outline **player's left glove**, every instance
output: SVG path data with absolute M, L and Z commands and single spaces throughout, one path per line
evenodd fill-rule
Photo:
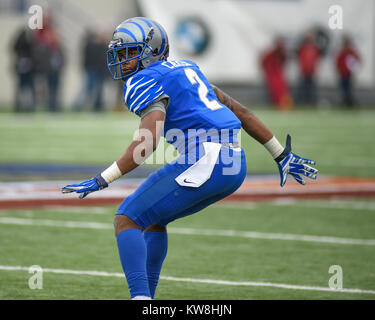
M 301 176 L 302 175 L 315 180 L 317 177 L 318 170 L 308 165 L 315 165 L 316 163 L 315 161 L 305 158 L 303 158 L 291 152 L 291 138 L 288 133 L 286 141 L 286 146 L 282 154 L 274 160 L 277 162 L 280 175 L 280 186 L 283 187 L 286 182 L 288 174 L 292 175 L 296 181 L 303 185 L 307 184 Z
M 68 193 L 75 192 L 79 194 L 79 198 L 82 199 L 92 192 L 104 189 L 104 188 L 108 187 L 108 184 L 100 174 L 96 176 L 96 177 L 86 181 L 76 184 L 66 185 L 66 186 L 62 188 L 62 193 Z

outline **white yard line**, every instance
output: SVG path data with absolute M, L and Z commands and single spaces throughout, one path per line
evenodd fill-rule
M 288 206 L 289 205 L 298 206 L 311 207 L 326 208 L 341 209 L 356 210 L 360 210 L 375 211 L 375 202 L 371 201 L 359 201 L 353 200 L 335 199 L 330 200 L 314 200 L 298 201 L 288 202 L 274 202 L 275 205 L 284 205 Z
M 244 238 L 262 239 L 275 240 L 281 240 L 304 241 L 311 242 L 328 243 L 339 244 L 362 245 L 375 245 L 375 240 L 369 239 L 371 240 L 359 239 L 345 238 L 322 236 L 289 234 L 279 233 L 248 232 L 246 231 L 224 230 L 204 229 L 181 228 L 168 228 L 169 233 L 185 234 L 194 235 L 219 236 L 239 237 Z
M 251 210 L 256 208 L 257 204 L 254 202 L 235 202 L 227 201 L 225 202 L 212 204 L 209 208 L 213 208 L 215 207 L 232 209 L 247 210 Z M 231 213 L 235 213 L 233 210 Z
M 51 210 L 55 212 L 72 213 L 93 214 L 103 214 L 107 215 L 112 213 L 113 215 L 117 209 L 101 207 L 96 207 L 88 206 L 90 207 L 78 206 L 46 206 L 42 208 L 44 209 L 42 210 Z
M 348 293 L 371 294 L 375 294 L 375 290 L 366 290 L 353 288 L 333 289 L 327 287 L 309 286 L 305 286 L 285 284 L 266 282 L 260 282 L 248 281 L 244 282 L 236 281 L 219 280 L 209 279 L 183 278 L 167 276 L 161 276 L 160 279 L 162 280 L 183 282 L 198 283 L 213 284 L 217 285 L 240 286 L 265 287 L 269 287 L 287 289 L 296 290 L 319 291 L 323 291 L 335 293 Z M 124 274 L 120 273 L 112 273 L 101 271 L 85 271 L 75 270 L 42 268 L 43 272 L 60 274 L 83 275 L 111 277 L 124 278 Z M 19 266 L 10 266 L 0 265 L 0 270 L 9 271 L 29 271 L 29 267 Z
M 27 225 L 40 226 L 59 227 L 74 228 L 97 229 L 113 229 L 113 225 L 105 223 L 89 222 L 67 221 L 52 220 L 36 219 L 15 218 L 11 217 L 0 217 L 0 224 L 4 224 Z
M 221 236 L 260 239 L 275 240 L 281 240 L 302 241 L 324 243 L 358 245 L 375 245 L 375 240 L 371 239 L 368 240 L 364 239 L 358 239 L 322 236 L 289 234 L 279 233 L 269 233 L 244 231 L 228 230 L 203 229 L 185 228 L 168 228 L 168 232 L 172 234 L 199 235 L 204 236 Z M 112 224 L 92 222 L 74 221 L 45 220 L 39 219 L 31 219 L 7 217 L 0 217 L 0 224 L 32 225 L 55 227 L 80 228 L 89 229 L 114 229 Z
M 70 206 L 45 206 L 39 209 L 37 213 L 50 213 L 54 215 L 61 213 L 64 214 L 84 214 L 103 215 L 107 215 L 114 214 L 116 210 L 111 208 L 100 207 Z M 27 216 L 31 216 L 36 210 L 24 209 L 19 209 L 16 208 L 12 209 L 0 209 L 0 213 L 2 215 L 15 213 L 19 214 L 21 213 Z

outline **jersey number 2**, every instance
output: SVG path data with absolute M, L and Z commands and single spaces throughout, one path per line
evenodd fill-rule
M 200 79 L 198 75 L 194 70 L 189 68 L 185 68 L 184 70 L 186 75 L 188 79 L 192 85 L 199 84 L 198 89 L 198 93 L 200 100 L 204 103 L 206 107 L 212 110 L 216 110 L 222 108 L 222 105 L 219 104 L 217 100 L 209 100 L 207 96 L 209 92 L 208 88 L 207 87 L 204 82 Z

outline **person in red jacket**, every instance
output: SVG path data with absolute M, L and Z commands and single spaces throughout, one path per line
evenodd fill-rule
M 316 82 L 315 77 L 316 71 L 320 61 L 321 53 L 319 48 L 316 42 L 314 33 L 308 32 L 305 36 L 303 41 L 301 45 L 298 49 L 298 56 L 299 68 L 301 76 L 301 80 L 298 95 L 299 99 L 298 100 L 302 103 L 310 104 L 314 105 L 316 102 Z
M 342 96 L 342 102 L 344 106 L 352 107 L 356 104 L 353 93 L 353 73 L 356 71 L 361 60 L 358 53 L 353 46 L 351 38 L 347 35 L 343 35 L 343 45 L 336 58 L 336 67 L 339 77 L 339 85 Z
M 283 110 L 287 110 L 291 108 L 293 103 L 290 93 L 289 87 L 286 78 L 284 74 L 284 67 L 287 58 L 283 40 L 281 38 L 277 38 L 274 47 L 268 50 L 262 55 L 261 60 L 261 64 L 263 71 L 268 90 L 272 103 L 279 109 Z

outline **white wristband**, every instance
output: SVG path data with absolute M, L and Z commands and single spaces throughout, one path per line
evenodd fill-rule
M 112 165 L 102 172 L 101 175 L 108 184 L 114 181 L 122 176 L 122 173 L 118 167 L 116 160 Z
M 273 158 L 274 159 L 275 159 L 283 152 L 284 148 L 279 142 L 274 135 L 269 141 L 264 144 L 264 146 L 270 153 Z

